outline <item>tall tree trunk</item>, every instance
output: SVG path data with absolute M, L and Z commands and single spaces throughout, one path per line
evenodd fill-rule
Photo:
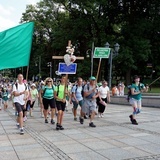
M 131 83 L 131 69 L 128 69 L 126 73 L 126 85 L 132 84 Z

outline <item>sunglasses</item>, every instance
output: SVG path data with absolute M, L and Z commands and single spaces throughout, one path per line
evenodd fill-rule
M 53 82 L 51 81 L 46 81 L 49 82 Z

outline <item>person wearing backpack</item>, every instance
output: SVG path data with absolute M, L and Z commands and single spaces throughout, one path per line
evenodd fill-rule
M 55 124 L 54 118 L 55 110 L 55 105 L 56 107 L 55 103 L 54 94 L 55 86 L 54 86 L 52 78 L 49 77 L 45 79 L 44 84 L 44 85 L 41 90 L 41 97 L 44 108 L 43 113 L 44 113 L 45 123 L 48 123 L 48 119 L 47 118 L 49 106 L 50 106 L 51 110 L 51 124 Z
M 13 85 L 13 92 L 12 92 L 14 96 L 13 100 L 15 105 L 16 110 L 18 113 L 17 122 L 17 126 L 20 130 L 20 134 L 24 134 L 23 123 L 23 112 L 25 109 L 25 104 L 28 97 L 28 89 L 24 83 L 23 80 L 23 76 L 22 74 L 18 74 L 18 78 L 17 82 Z
M 82 93 L 83 87 L 82 85 L 83 81 L 81 77 L 80 76 L 77 80 L 77 84 L 75 84 L 72 88 L 71 93 L 72 91 L 72 96 L 71 100 L 72 98 L 73 107 L 72 109 L 74 117 L 74 120 L 77 121 L 77 109 L 79 104 L 82 109 L 83 102 L 83 98 Z M 82 115 L 82 111 L 80 108 L 80 118 Z
M 142 102 L 142 94 L 140 93 L 145 92 L 149 91 L 148 90 L 148 86 L 144 87 L 146 86 L 142 83 L 140 83 L 140 77 L 136 75 L 134 76 L 134 80 L 131 86 L 130 87 L 130 93 L 131 93 L 129 97 L 129 102 L 132 106 L 133 108 L 133 112 L 129 117 L 132 124 L 137 125 L 138 125 L 138 122 L 136 120 L 136 115 L 140 113 L 141 112 Z
M 62 126 L 64 114 L 65 109 L 66 105 L 66 97 L 69 93 L 68 92 L 67 81 L 67 77 L 64 75 L 62 75 L 60 82 L 61 83 L 56 86 L 54 94 L 56 102 L 56 106 L 58 111 L 57 119 L 56 130 L 64 130 L 64 127 Z
M 99 97 L 99 92 L 98 88 L 96 84 L 96 78 L 93 76 L 92 75 L 89 79 L 89 83 L 84 86 L 83 95 L 84 93 L 84 103 L 82 107 L 82 111 L 83 113 L 87 113 L 88 116 L 89 114 L 90 120 L 89 126 L 92 127 L 96 127 L 96 126 L 93 122 L 94 116 L 95 118 L 97 104 L 96 101 L 97 97 Z M 83 124 L 83 117 L 80 118 L 80 123 Z

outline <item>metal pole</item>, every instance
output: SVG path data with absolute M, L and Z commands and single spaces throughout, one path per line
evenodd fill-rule
M 92 42 L 92 46 L 91 55 L 91 77 L 93 74 L 93 60 L 94 48 L 94 42 Z
M 52 62 L 50 62 L 50 76 L 52 79 Z
M 112 78 L 112 56 L 113 52 L 111 50 L 110 57 L 110 64 L 109 77 L 109 87 L 111 90 L 111 86 L 112 80 L 111 82 Z
M 41 75 L 41 56 L 39 56 L 39 76 L 42 76 Z M 42 77 L 38 77 L 40 78 Z

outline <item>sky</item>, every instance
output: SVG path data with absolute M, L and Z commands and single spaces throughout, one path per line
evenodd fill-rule
M 4 31 L 5 30 L 16 26 L 19 25 L 20 20 L 22 16 L 22 13 L 24 13 L 26 9 L 26 5 L 31 4 L 33 5 L 40 1 L 41 0 L 0 0 L 0 32 Z

